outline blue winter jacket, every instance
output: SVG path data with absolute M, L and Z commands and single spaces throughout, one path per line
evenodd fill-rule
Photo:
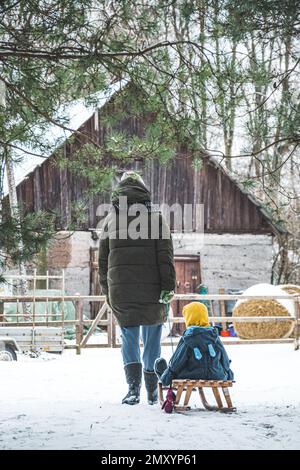
M 234 376 L 230 368 L 230 361 L 223 345 L 219 337 L 217 328 L 211 327 L 205 327 L 191 326 L 185 330 L 171 359 L 167 368 L 162 375 L 160 379 L 164 386 L 170 385 L 173 379 L 195 379 L 218 380 L 233 380 Z

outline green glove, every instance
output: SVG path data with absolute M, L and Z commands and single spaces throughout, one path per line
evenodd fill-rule
M 174 291 L 161 290 L 159 302 L 165 304 L 169 304 L 172 300 L 174 296 Z

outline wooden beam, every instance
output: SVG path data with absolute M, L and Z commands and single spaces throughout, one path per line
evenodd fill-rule
M 218 294 L 196 294 L 191 293 L 187 294 L 175 294 L 174 300 L 199 300 L 197 301 L 206 300 L 250 300 L 263 299 L 267 300 L 274 299 L 282 299 L 291 300 L 299 298 L 299 294 L 273 295 L 240 295 L 226 294 L 222 295 Z M 52 296 L 38 295 L 34 297 L 30 295 L 26 296 L 16 295 L 18 296 L 10 296 L 6 295 L 4 296 L 0 296 L 0 300 L 6 302 L 10 302 L 27 301 L 31 302 L 35 299 L 37 301 L 46 301 L 47 299 L 56 300 L 62 300 L 63 297 L 65 301 L 76 301 L 77 297 L 76 295 L 57 296 L 57 295 Z M 81 300 L 94 301 L 105 301 L 106 297 L 103 295 L 81 295 Z
M 221 316 L 216 316 L 212 317 L 209 317 L 209 321 L 212 322 L 218 322 L 230 323 L 234 322 L 238 323 L 242 323 L 273 322 L 277 321 L 280 322 L 291 321 L 295 321 L 295 317 L 293 316 L 265 316 L 261 317 L 257 316 L 251 317 L 238 317 L 226 316 L 225 318 Z M 175 323 L 180 323 L 184 322 L 184 318 L 180 317 L 175 317 L 170 320 Z
M 76 354 L 81 354 L 81 343 L 83 335 L 83 302 L 80 296 L 79 295 L 77 299 L 75 302 L 75 315 L 77 322 L 75 327 L 76 333 L 76 346 L 77 346 L 76 350 Z
M 82 340 L 80 345 L 81 347 L 85 347 L 89 339 L 98 326 L 100 321 L 107 310 L 107 303 L 105 302 L 102 306 L 97 315 L 93 321 L 89 330 Z
M 300 330 L 299 326 L 300 312 L 300 298 L 296 299 L 295 298 L 294 304 L 295 302 L 295 316 L 296 318 L 294 332 L 294 348 L 295 350 L 299 350 L 299 338 Z
M 226 317 L 225 301 L 224 300 L 220 300 L 219 302 L 221 317 Z M 227 329 L 226 321 L 222 321 L 222 330 L 224 331 L 228 330 Z M 219 288 L 219 294 L 224 295 L 225 293 L 225 289 L 223 288 Z

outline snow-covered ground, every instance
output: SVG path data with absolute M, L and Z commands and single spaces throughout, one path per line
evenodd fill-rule
M 227 346 L 237 382 L 232 390 L 233 400 L 238 409 L 238 413 L 229 415 L 206 411 L 167 415 L 157 406 L 147 406 L 144 390 L 141 404 L 131 407 L 119 403 L 126 390 L 119 349 L 95 349 L 83 350 L 81 356 L 76 356 L 74 351 L 65 351 L 62 356 L 44 354 L 38 358 L 20 357 L 18 362 L 0 362 L 0 449 L 188 449 L 300 449 L 300 351 L 294 352 L 291 344 L 283 345 L 265 345 Z M 164 348 L 163 353 L 167 359 L 171 353 L 171 348 Z

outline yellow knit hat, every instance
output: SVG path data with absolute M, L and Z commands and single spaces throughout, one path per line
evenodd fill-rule
M 197 302 L 196 301 L 188 304 L 183 308 L 183 315 L 185 319 L 186 327 L 192 326 L 196 326 L 205 327 L 209 326 L 208 316 L 208 312 L 207 308 L 203 303 Z

